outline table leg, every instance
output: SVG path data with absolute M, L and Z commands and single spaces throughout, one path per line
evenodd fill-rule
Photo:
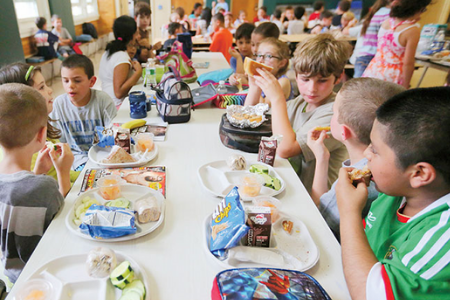
M 428 66 L 425 66 L 422 74 L 420 78 L 416 87 L 417 88 L 419 88 L 423 80 L 428 69 Z

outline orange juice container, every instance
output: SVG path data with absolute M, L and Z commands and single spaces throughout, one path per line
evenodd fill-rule
M 124 180 L 122 180 L 120 176 L 116 175 L 109 175 L 104 177 L 97 180 L 97 186 L 99 189 L 99 194 L 106 200 L 114 200 L 120 197 L 121 195 L 121 186 L 124 182 Z
M 152 133 L 139 133 L 136 137 L 136 152 L 146 152 L 144 151 L 148 150 L 148 152 L 152 151 L 154 147 L 154 143 L 153 140 L 154 134 Z

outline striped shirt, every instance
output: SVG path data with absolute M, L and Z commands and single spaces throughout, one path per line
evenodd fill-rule
M 2 261 L 5 270 L 5 274 L 11 282 L 15 282 L 40 240 L 47 227 L 62 205 L 64 199 L 58 190 L 57 182 L 51 177 L 44 175 L 37 175 L 28 171 L 23 171 L 12 174 L 0 174 L 0 213 Z
M 378 32 L 381 27 L 382 23 L 389 17 L 390 9 L 385 7 L 383 7 L 376 12 L 371 20 L 364 36 L 361 37 L 363 40 L 362 46 L 359 53 L 359 56 L 374 56 L 377 50 Z

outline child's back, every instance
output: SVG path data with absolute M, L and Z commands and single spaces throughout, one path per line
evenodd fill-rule
M 214 30 L 214 35 L 213 35 L 211 44 L 209 48 L 210 52 L 221 52 L 229 63 L 231 56 L 228 50 L 232 47 L 233 41 L 233 37 L 231 33 L 228 29 L 224 28 L 224 24 L 225 20 L 223 15 L 221 13 L 217 13 L 213 18 L 211 22 Z

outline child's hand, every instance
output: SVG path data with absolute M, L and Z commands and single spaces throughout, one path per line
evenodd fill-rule
M 142 69 L 141 64 L 137 61 L 133 60 L 132 62 L 131 60 L 131 65 L 134 71 L 139 74 L 142 74 Z
M 239 52 L 235 49 L 231 47 L 228 50 L 228 51 L 231 56 L 236 58 L 237 59 L 239 58 L 240 60 L 241 57 Z
M 53 163 L 49 154 L 50 150 L 47 146 L 44 146 L 38 153 L 38 154 L 35 165 L 34 170 L 33 170 L 36 175 L 42 174 L 46 174 L 51 168 L 53 165 Z
M 278 101 L 286 101 L 284 95 L 282 88 L 277 79 L 273 74 L 264 69 L 258 68 L 257 70 L 260 75 L 261 76 L 253 75 L 254 83 L 263 91 L 267 99 L 271 100 L 271 103 L 275 103 Z M 250 76 L 249 77 L 249 83 L 250 81 Z
M 357 187 L 354 187 L 350 179 L 348 173 L 354 168 L 341 168 L 339 172 L 339 176 L 338 181 L 336 185 L 336 193 L 337 201 L 339 212 L 342 217 L 347 214 L 357 214 L 361 216 L 362 211 L 367 201 L 368 195 L 367 185 L 363 182 L 358 183 Z
M 155 51 L 160 49 L 162 48 L 162 44 L 160 40 L 159 42 L 155 43 L 152 47 L 152 50 L 156 50 Z
M 229 83 L 232 85 L 238 85 L 238 80 L 245 77 L 245 76 L 246 75 L 242 74 L 235 73 L 233 74 L 229 77 Z
M 328 160 L 330 156 L 330 152 L 324 144 L 324 140 L 328 138 L 329 138 L 325 130 L 319 131 L 315 130 L 315 127 L 308 132 L 307 139 L 307 144 L 314 154 L 316 158 L 316 160 Z
M 349 22 L 347 26 L 350 27 L 351 27 L 355 26 L 358 22 L 359 21 L 355 18 Z
M 54 145 L 58 145 L 58 150 L 50 149 L 50 150 L 49 154 L 54 166 L 58 173 L 65 174 L 69 174 L 72 165 L 74 160 L 74 156 L 68 144 L 64 143 L 58 143 Z
M 151 45 L 150 44 L 148 39 L 145 38 L 143 39 L 138 40 L 138 44 L 143 47 L 150 48 Z

